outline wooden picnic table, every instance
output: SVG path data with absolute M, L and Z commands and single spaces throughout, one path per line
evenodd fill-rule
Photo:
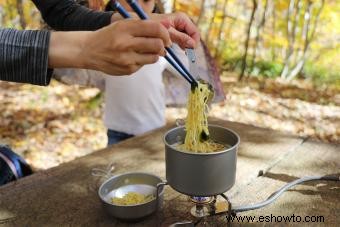
M 118 144 L 48 170 L 42 171 L 13 183 L 0 187 L 0 225 L 9 226 L 167 226 L 178 221 L 191 220 L 198 220 L 190 215 L 190 209 L 193 205 L 186 196 L 175 191 L 169 186 L 165 186 L 165 200 L 162 210 L 140 222 L 134 223 L 125 223 L 108 216 L 105 212 L 97 194 L 99 179 L 91 175 L 92 168 L 104 168 L 113 161 L 115 168 L 114 173 L 124 173 L 134 171 L 140 171 L 152 173 L 165 179 L 165 170 L 163 134 L 175 124 L 170 124 L 165 127 L 147 134 L 130 139 Z M 232 129 L 240 135 L 241 141 L 238 152 L 237 173 L 236 182 L 233 188 L 226 193 L 233 205 L 250 204 L 264 200 L 280 187 L 288 182 L 304 176 L 335 174 L 339 175 L 340 160 L 339 145 L 323 143 L 278 132 L 238 123 L 229 122 L 213 118 L 210 123 L 217 124 Z M 340 224 L 340 187 L 339 182 L 316 181 L 299 185 L 284 193 L 277 201 L 263 208 L 238 214 L 238 216 L 289 216 L 293 215 L 301 217 L 303 222 L 305 216 L 323 216 L 325 224 L 335 226 Z M 225 214 L 206 218 L 197 226 L 226 226 Z M 303 223 L 307 225 L 322 223 Z M 263 176 L 258 175 L 262 170 Z

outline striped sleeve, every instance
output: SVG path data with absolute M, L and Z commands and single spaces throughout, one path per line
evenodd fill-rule
M 39 85 L 48 85 L 50 81 L 52 73 L 52 69 L 48 69 L 48 51 L 50 36 L 50 31 L 44 31 L 30 30 L 20 31 L 13 29 L 0 29 L 0 80 L 25 83 L 29 83 Z

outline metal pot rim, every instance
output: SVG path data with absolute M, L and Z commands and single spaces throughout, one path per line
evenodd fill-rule
M 216 155 L 227 152 L 231 151 L 233 148 L 238 146 L 240 142 L 240 138 L 238 134 L 234 131 L 228 128 L 217 125 L 212 124 L 208 124 L 208 127 L 212 127 L 225 129 L 229 131 L 237 137 L 237 143 L 232 146 L 229 148 L 228 149 L 216 152 L 206 153 L 202 153 L 190 152 L 182 151 L 175 149 L 173 149 L 174 151 L 182 153 L 189 155 L 199 155 L 203 156 Z M 172 147 L 166 140 L 166 136 L 173 131 L 174 131 L 181 128 L 185 128 L 185 126 L 178 126 L 176 127 L 171 129 L 167 131 L 163 137 L 163 140 L 164 144 L 170 147 Z
M 98 194 L 100 198 L 102 201 L 103 202 L 111 206 L 122 207 L 137 207 L 142 206 L 146 204 L 152 203 L 152 202 L 156 201 L 156 198 L 155 198 L 150 201 L 134 205 L 118 205 L 111 203 L 107 202 L 102 196 L 100 192 L 103 186 L 115 178 L 117 178 L 121 177 L 125 175 L 135 174 L 139 174 L 148 175 L 156 178 L 160 180 L 159 184 L 160 183 L 164 182 L 161 178 L 153 174 L 144 172 L 129 172 L 125 173 L 119 174 L 113 176 L 106 180 L 102 183 L 98 190 Z M 162 188 L 160 194 L 159 192 L 159 196 L 163 195 L 164 193 L 164 188 Z M 156 190 L 156 194 L 157 192 L 157 186 L 155 186 Z

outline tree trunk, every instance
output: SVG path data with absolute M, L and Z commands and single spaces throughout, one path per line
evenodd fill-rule
M 260 24 L 259 20 L 261 20 L 259 14 L 260 16 L 262 5 L 262 0 L 258 0 L 257 9 L 256 7 L 254 18 L 254 24 L 255 30 L 254 28 L 255 34 L 254 42 L 258 41 L 256 40 L 259 34 L 257 33 L 259 32 L 258 29 L 260 25 L 258 24 Z M 246 76 L 247 79 L 252 71 L 254 65 L 254 61 L 256 53 L 255 47 L 256 45 L 257 44 L 253 43 L 253 54 L 251 55 L 250 66 L 248 67 L 249 69 L 249 74 L 247 75 Z
M 209 39 L 210 33 L 214 23 L 214 19 L 218 8 L 218 0 L 215 0 L 214 8 L 212 17 L 211 17 L 208 29 L 206 34 L 205 41 L 209 46 Z
M 319 20 L 320 15 L 324 5 L 324 0 L 321 0 L 321 6 L 316 14 L 314 26 L 312 30 L 311 35 L 309 35 L 310 29 L 310 25 L 312 13 L 312 8 L 313 2 L 310 0 L 308 0 L 308 3 L 307 8 L 305 12 L 304 19 L 305 20 L 302 32 L 302 38 L 304 41 L 304 45 L 302 53 L 299 55 L 301 56 L 298 62 L 294 68 L 291 71 L 287 78 L 288 81 L 291 80 L 297 76 L 301 71 L 302 70 L 306 60 L 307 52 L 309 46 L 314 36 L 317 25 L 317 23 Z
M 286 78 L 289 72 L 290 65 L 292 56 L 293 56 L 296 33 L 298 25 L 298 20 L 301 7 L 301 1 L 297 0 L 296 6 L 296 10 L 295 7 L 295 0 L 290 0 L 288 12 L 287 17 L 287 33 L 288 45 L 285 58 L 284 65 L 283 69 L 281 73 L 281 78 Z M 292 22 L 291 16 L 294 15 L 294 18 Z
M 163 14 L 165 13 L 165 10 L 163 1 L 159 0 L 157 2 L 156 0 L 157 6 L 157 7 L 160 13 Z
M 23 4 L 23 0 L 16 0 L 16 4 L 19 17 L 20 24 L 22 29 L 25 29 L 26 27 L 26 23 L 24 15 Z
M 3 25 L 4 17 L 4 11 L 3 6 L 0 5 L 0 25 Z
M 201 3 L 200 9 L 200 13 L 196 23 L 197 25 L 198 27 L 201 21 L 204 16 L 205 10 L 205 0 L 202 0 Z
M 241 72 L 239 76 L 239 81 L 241 81 L 243 79 L 246 67 L 246 63 L 248 52 L 249 42 L 251 30 L 251 28 L 254 18 L 255 13 L 257 6 L 257 1 L 255 0 L 253 0 L 253 6 L 251 15 L 249 23 L 247 28 L 246 35 L 247 33 L 245 44 L 245 51 L 242 59 Z
M 215 46 L 217 46 L 217 50 L 215 52 L 214 58 L 215 56 L 215 58 L 220 56 L 220 55 L 223 51 L 223 49 L 220 44 L 222 41 L 222 45 L 224 43 L 225 39 L 223 39 L 223 35 L 226 33 L 222 30 L 224 30 L 226 20 L 227 12 L 227 6 L 228 0 L 224 0 L 223 7 L 223 13 L 222 17 L 223 19 L 221 24 L 220 25 L 219 30 L 218 45 Z
M 294 68 L 292 69 L 287 77 L 287 80 L 290 80 L 294 78 L 302 68 L 304 64 L 307 48 L 309 44 L 308 36 L 310 24 L 311 14 L 311 10 L 312 2 L 308 0 L 304 15 L 304 22 L 301 35 L 302 36 L 301 38 L 304 42 L 303 50 L 299 50 L 297 54 L 297 62 Z
M 293 28 L 294 28 L 293 33 L 293 47 L 292 52 L 290 57 L 290 61 L 289 63 L 290 65 L 294 65 L 297 61 L 298 57 L 298 55 L 301 51 L 301 47 L 298 45 L 299 46 L 295 47 L 295 42 L 297 39 L 298 31 L 300 28 L 298 24 L 300 16 L 300 13 L 299 13 L 302 7 L 303 3 L 304 2 L 300 1 L 297 4 L 297 12 L 295 15 L 294 23 Z M 302 38 L 301 40 L 303 40 Z
M 227 23 L 227 28 L 226 30 L 224 39 L 226 40 L 230 39 L 234 26 L 236 23 L 238 19 L 238 18 L 231 17 L 227 15 L 227 17 L 232 19 L 233 20 L 229 23 Z M 223 42 L 221 48 L 221 50 L 224 50 L 227 44 L 225 43 L 227 42 Z M 217 58 L 220 58 L 222 56 L 223 52 L 224 51 L 220 51 L 220 56 Z M 234 67 L 230 70 L 234 71 L 236 66 L 235 64 Z
M 325 0 L 321 0 L 321 6 L 320 6 L 315 18 L 314 26 L 313 27 L 312 32 L 309 39 L 311 41 L 313 39 L 317 26 L 320 16 L 320 15 L 322 11 L 324 6 Z
M 272 40 L 275 40 L 276 26 L 276 15 L 275 4 L 275 0 L 271 0 L 272 4 L 272 13 L 273 17 L 272 22 L 272 35 L 271 33 Z M 272 58 L 272 62 L 276 61 L 276 50 L 275 45 L 271 45 L 271 52 Z
M 172 11 L 175 12 L 176 12 L 176 0 L 173 0 Z
M 295 0 L 290 0 L 287 15 L 287 34 L 288 46 L 286 50 L 285 60 L 284 61 L 284 65 L 283 69 L 281 73 L 281 78 L 285 78 L 288 73 L 289 68 L 289 64 L 290 60 L 289 58 L 291 54 L 292 44 L 292 25 L 291 16 L 293 12 L 294 8 Z
M 265 44 L 264 35 L 267 32 L 265 31 L 268 21 L 269 18 L 272 14 L 271 10 L 272 10 L 270 3 L 271 3 L 271 0 L 266 0 L 265 7 L 264 6 L 265 11 L 263 13 L 263 18 L 262 16 L 263 22 L 262 20 L 262 25 L 260 28 L 260 34 L 258 42 L 257 49 L 258 56 L 262 59 L 267 59 L 268 54 L 267 49 L 264 45 Z
M 251 64 L 251 66 L 250 68 L 252 72 L 255 64 L 255 62 L 257 55 L 258 45 L 261 35 L 262 31 L 266 21 L 266 15 L 268 8 L 268 1 L 270 0 L 265 0 L 265 5 L 263 11 L 263 12 L 260 23 L 258 23 L 256 30 L 256 32 L 254 48 Z

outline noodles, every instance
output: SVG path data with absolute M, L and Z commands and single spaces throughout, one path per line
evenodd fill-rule
M 226 147 L 224 145 L 216 143 L 209 139 L 209 135 L 208 124 L 207 119 L 208 107 L 207 103 L 211 94 L 209 84 L 198 82 L 198 86 L 191 92 L 190 92 L 187 106 L 188 112 L 186 121 L 185 125 L 186 133 L 184 144 L 177 146 L 182 150 L 201 153 L 207 153 L 222 150 Z
M 135 205 L 147 202 L 155 198 L 153 197 L 155 196 L 151 195 L 146 196 L 142 194 L 134 192 L 129 192 L 126 194 L 121 198 L 117 197 L 113 197 L 111 200 L 112 203 L 116 205 Z

